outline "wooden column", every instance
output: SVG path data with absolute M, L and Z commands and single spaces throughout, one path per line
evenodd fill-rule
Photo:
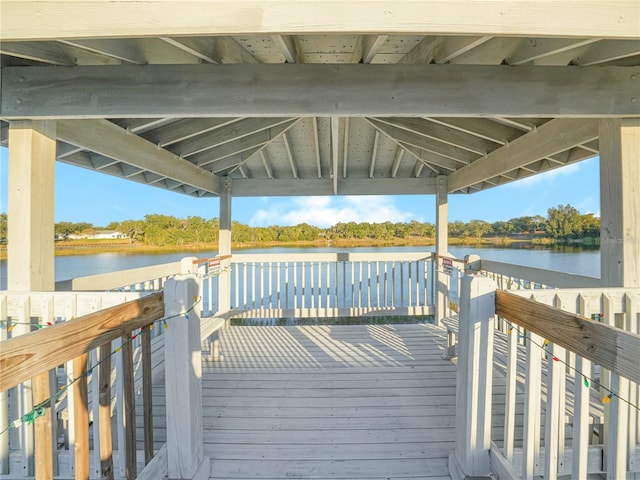
M 232 182 L 230 177 L 222 177 L 220 183 L 220 197 L 219 240 L 218 255 L 223 257 L 231 254 L 232 204 Z M 221 261 L 221 272 L 219 277 L 218 300 L 218 313 L 225 313 L 229 311 L 231 303 L 231 274 L 230 270 L 231 260 L 227 258 Z
M 601 278 L 604 286 L 640 287 L 640 192 L 640 119 L 608 119 L 600 121 L 600 175 L 601 219 Z M 628 430 L 624 423 L 628 416 L 628 406 L 614 396 L 605 410 L 605 424 L 607 428 L 604 457 L 608 478 L 622 478 L 626 475 L 628 459 L 627 454 Z M 610 388 L 624 398 L 629 398 L 629 382 L 626 378 L 612 374 Z M 614 318 L 605 318 L 609 322 L 615 322 Z
M 56 148 L 55 133 L 55 123 L 46 121 L 21 121 L 11 122 L 9 130 L 8 197 L 8 289 L 22 291 L 54 291 L 54 181 Z
M 601 209 L 601 275 L 603 286 L 622 287 L 640 287 L 640 223 L 638 219 L 640 212 L 640 119 L 607 119 L 600 122 L 600 187 Z
M 22 291 L 51 291 L 55 290 L 54 277 L 54 189 L 56 146 L 56 124 L 52 121 L 19 121 L 10 123 L 9 132 L 8 231 L 8 289 Z M 38 479 L 53 479 L 53 446 L 51 409 L 47 409 L 44 415 L 34 422 L 35 437 L 34 453 L 35 473 Z M 26 401 L 26 405 L 38 405 L 51 397 L 50 372 L 45 372 L 32 379 L 32 394 L 27 387 L 22 393 L 23 397 L 33 395 L 32 402 Z M 24 473 L 29 474 L 30 466 Z
M 184 275 L 179 280 L 171 279 L 165 283 L 165 315 L 168 319 L 168 328 L 165 338 L 165 365 L 168 471 L 169 479 L 192 479 L 196 474 L 208 476 L 209 460 L 204 458 L 203 449 L 202 374 L 200 324 L 196 316 L 189 312 L 197 294 L 197 283 L 194 275 Z
M 448 252 L 448 181 L 446 175 L 439 175 L 436 181 L 436 255 L 438 255 L 436 262 L 436 293 L 435 297 L 436 305 L 436 314 L 435 319 L 438 326 L 441 320 L 447 316 L 448 308 L 448 294 L 449 276 L 443 273 L 443 268 L 441 255 L 447 256 Z
M 483 276 L 475 274 L 464 276 L 461 283 L 461 292 L 459 318 L 459 349 L 456 391 L 456 441 L 454 453 L 450 454 L 449 463 L 450 476 L 455 480 L 470 477 L 488 477 L 490 472 L 490 447 L 493 341 L 496 284 L 491 280 Z

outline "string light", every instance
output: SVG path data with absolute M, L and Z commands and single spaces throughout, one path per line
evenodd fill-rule
M 565 361 L 550 353 L 548 350 L 549 341 L 545 339 L 542 345 L 533 340 L 529 335 L 518 335 L 518 338 L 525 338 L 533 344 L 541 348 L 547 355 L 551 356 L 553 361 L 559 362 L 569 369 L 573 370 L 578 375 L 582 376 L 583 385 L 588 389 L 595 381 Z M 598 387 L 608 392 L 601 400 L 603 404 L 608 404 L 614 396 L 615 397 L 635 409 L 640 411 L 640 406 L 634 404 L 628 400 L 622 397 L 615 392 L 600 383 Z M 502 320 L 509 325 L 508 333 L 511 334 L 511 332 L 515 326 L 507 318 Z M 603 314 L 600 315 L 604 318 Z
M 115 348 L 108 356 L 89 367 L 85 373 L 75 378 L 64 385 L 53 395 L 40 403 L 31 410 L 7 425 L 4 430 L 0 431 L 0 436 L 13 428 L 18 428 L 24 424 L 32 424 L 36 419 L 45 415 L 47 410 L 66 390 L 81 379 L 89 377 L 95 369 L 112 356 L 122 351 L 122 347 L 136 339 L 138 336 L 144 334 L 141 328 L 136 334 L 132 333 L 123 344 Z M 200 301 L 201 297 L 195 296 L 193 305 L 184 312 L 169 316 L 156 321 L 154 323 L 163 322 L 164 328 L 168 330 L 168 325 L 167 320 L 183 316 L 189 321 L 188 313 L 194 310 L 197 305 Z M 12 323 L 8 330 L 11 331 L 17 323 Z M 153 322 L 147 326 L 153 328 Z

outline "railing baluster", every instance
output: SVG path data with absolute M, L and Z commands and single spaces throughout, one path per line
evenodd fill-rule
M 125 443 L 124 450 L 126 458 L 125 471 L 125 476 L 127 480 L 134 480 L 137 475 L 137 461 L 136 454 L 137 450 L 136 441 L 136 426 L 135 391 L 133 369 L 133 357 L 132 346 L 128 336 L 122 336 L 122 353 L 124 398 L 125 432 Z
M 145 462 L 146 466 L 154 456 L 153 408 L 152 362 L 151 347 L 151 328 L 148 326 L 141 331 L 142 335 L 141 341 L 143 386 L 144 442 Z
M 637 450 L 636 446 L 640 441 L 639 435 L 640 433 L 640 415 L 637 409 L 633 408 L 629 408 L 628 437 L 627 443 L 628 451 L 628 463 L 630 471 L 638 470 L 640 459 L 637 458 Z M 640 325 L 640 305 L 629 295 L 625 293 L 624 300 L 624 307 L 626 319 L 627 331 L 638 334 Z M 629 390 L 629 402 L 636 406 L 640 400 L 640 385 L 636 384 L 631 384 Z
M 371 309 L 371 262 L 367 262 L 367 303 L 366 307 Z
M 7 434 L 0 435 L 0 475 L 5 475 L 9 473 L 9 442 L 10 432 L 5 433 Z M 8 391 L 2 391 L 0 394 L 0 431 L 5 431 L 9 423 L 9 402 Z M 7 298 L 3 295 L 0 299 L 0 318 L 7 319 Z M 7 338 L 8 325 L 7 328 L 0 329 L 0 341 L 5 341 Z
M 276 298 L 275 305 L 277 309 L 281 309 L 282 308 L 281 303 L 281 272 L 282 266 L 281 262 L 277 262 L 275 265 L 276 285 Z
M 108 342 L 99 348 L 99 358 L 100 364 L 98 369 L 99 393 L 99 403 L 98 418 L 100 437 L 99 447 L 101 480 L 113 480 L 114 476 L 113 459 L 113 451 L 111 425 L 111 342 Z
M 394 260 L 391 264 L 391 307 L 395 307 L 396 304 L 395 299 L 395 279 L 396 275 L 395 274 L 396 270 L 395 267 L 396 263 Z
M 88 360 L 91 370 L 87 378 L 88 388 L 88 398 L 90 398 L 91 409 L 89 414 L 93 421 L 91 425 L 91 430 L 93 434 L 93 447 L 91 451 L 91 457 L 93 461 L 93 467 L 91 470 L 91 476 L 96 477 L 100 475 L 100 467 L 101 459 L 100 454 L 102 437 L 100 436 L 99 413 L 100 404 L 99 401 L 99 388 L 98 369 L 93 369 L 93 366 L 98 365 L 99 359 L 99 353 L 97 349 L 93 349 L 88 355 Z
M 75 476 L 76 480 L 86 480 L 90 479 L 89 424 L 88 402 L 87 381 L 87 354 L 83 354 L 73 360 L 73 370 L 74 382 L 73 386 L 74 400 L 75 462 Z
M 564 404 L 559 402 L 564 399 L 561 390 L 564 384 L 566 372 L 564 363 L 558 361 L 554 361 L 554 357 L 560 359 L 564 358 L 565 352 L 564 348 L 551 343 L 550 348 L 551 354 L 548 359 L 547 398 L 545 420 L 545 465 L 544 478 L 548 480 L 555 480 L 558 476 L 558 472 L 560 453 L 559 449 L 560 445 L 564 445 Z
M 540 436 L 540 403 L 541 367 L 541 353 L 542 337 L 530 331 L 526 347 L 525 398 L 525 410 L 523 440 L 523 454 L 524 452 L 522 474 L 523 478 L 533 478 L 539 454 Z
M 515 412 L 517 392 L 517 368 L 518 358 L 517 354 L 519 327 L 513 326 L 507 338 L 507 355 L 506 378 L 505 414 L 504 433 L 504 454 L 509 462 L 513 462 L 514 439 L 515 431 Z
M 118 458 L 118 476 L 124 477 L 126 473 L 126 461 L 125 454 L 126 436 L 125 432 L 126 426 L 124 394 L 124 368 L 122 347 L 123 343 L 121 337 L 112 342 L 115 349 L 118 353 L 115 355 L 116 365 L 116 382 L 115 386 L 116 394 L 116 435 L 119 455 Z
M 33 475 L 34 434 L 33 429 L 33 424 L 26 422 L 18 429 L 19 446 L 22 456 L 22 475 L 29 476 Z M 19 301 L 18 312 L 16 320 L 16 325 L 13 331 L 13 337 L 28 333 L 31 329 L 30 301 L 29 297 L 25 295 Z M 32 379 L 18 387 L 19 402 L 18 417 L 33 410 Z
M 258 282 L 256 266 L 256 262 L 252 262 L 251 277 L 251 308 L 256 309 L 256 299 L 258 287 Z

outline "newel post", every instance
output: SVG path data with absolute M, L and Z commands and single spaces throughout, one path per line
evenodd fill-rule
M 459 316 L 459 326 L 458 343 L 459 347 L 456 392 L 456 438 L 455 451 L 450 455 L 449 462 L 450 475 L 454 480 L 469 477 L 490 477 L 490 446 L 493 340 L 496 284 L 492 280 L 477 274 L 462 277 Z
M 176 279 L 169 279 L 164 284 L 165 306 L 165 313 L 168 328 L 165 335 L 165 364 L 168 470 L 169 479 L 178 479 L 209 478 L 209 459 L 204 457 L 203 450 L 202 374 L 200 322 L 195 311 L 189 311 L 194 305 L 198 296 L 198 287 L 195 275 L 184 275 Z

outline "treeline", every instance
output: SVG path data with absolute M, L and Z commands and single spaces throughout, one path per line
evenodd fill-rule
M 286 242 L 328 240 L 389 240 L 415 238 L 434 238 L 436 225 L 415 221 L 410 222 L 358 223 L 354 222 L 340 223 L 328 228 L 322 228 L 306 224 L 291 226 L 252 227 L 238 222 L 232 222 L 232 240 L 236 242 Z M 599 236 L 600 220 L 591 214 L 582 214 L 571 205 L 560 205 L 547 211 L 547 216 L 527 216 L 491 223 L 481 220 L 472 220 L 466 223 L 458 221 L 449 223 L 449 233 L 451 237 L 466 238 L 534 236 L 563 240 Z M 191 216 L 183 219 L 165 215 L 145 215 L 143 220 L 128 220 L 109 224 L 105 229 L 121 231 L 134 241 L 160 246 L 182 245 L 218 242 L 218 218 L 207 220 L 197 216 Z M 86 223 L 59 222 L 56 226 L 56 232 L 60 237 L 102 229 Z

